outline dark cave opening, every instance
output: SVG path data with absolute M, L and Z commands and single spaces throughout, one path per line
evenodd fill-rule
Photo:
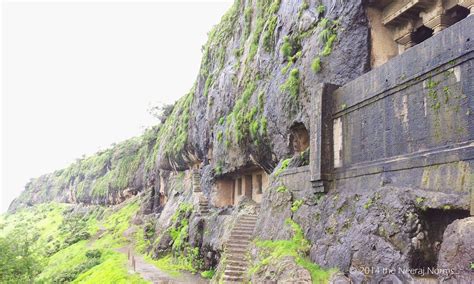
M 415 249 L 412 254 L 410 262 L 410 268 L 422 270 L 429 274 L 429 272 L 437 268 L 438 255 L 443 239 L 444 232 L 449 224 L 458 219 L 462 219 L 470 216 L 469 211 L 463 210 L 450 210 L 436 209 L 428 208 L 430 209 L 423 210 L 419 212 L 419 216 L 421 229 L 412 240 L 412 244 L 414 245 Z

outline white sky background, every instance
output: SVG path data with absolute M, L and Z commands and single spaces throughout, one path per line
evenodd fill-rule
M 164 102 L 171 103 L 189 91 L 197 75 L 201 57 L 201 46 L 207 41 L 207 33 L 232 4 L 231 0 L 206 2 L 198 1 L 149 1 L 142 2 L 86 1 L 71 2 L 9 1 L 3 2 L 1 17 L 2 32 L 1 91 L 1 167 L 0 213 L 5 211 L 10 203 L 23 189 L 26 182 L 30 179 L 66 166 L 84 154 L 91 154 L 112 144 L 140 134 L 145 127 L 155 124 L 156 120 L 146 113 L 150 103 Z

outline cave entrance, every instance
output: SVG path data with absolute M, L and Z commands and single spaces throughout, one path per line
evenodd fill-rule
M 268 186 L 268 175 L 261 167 L 252 166 L 247 168 L 228 174 L 216 180 L 213 191 L 211 195 L 211 202 L 218 207 L 222 207 L 232 205 L 237 205 L 241 198 L 245 196 L 253 200 L 257 203 L 261 202 L 263 194 Z
M 426 274 L 437 268 L 438 255 L 444 232 L 447 226 L 455 220 L 465 218 L 470 216 L 469 211 L 461 210 L 427 209 L 419 213 L 421 228 L 420 232 L 412 239 L 412 242 L 415 247 L 410 262 L 410 268 L 415 269 L 422 269 Z
M 309 146 L 310 142 L 308 130 L 307 129 L 303 123 L 294 123 L 290 128 L 290 146 L 294 153 L 294 154 L 298 154 L 307 150 Z

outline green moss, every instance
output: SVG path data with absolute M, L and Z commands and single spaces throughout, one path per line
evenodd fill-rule
M 287 188 L 283 185 L 282 185 L 278 187 L 277 187 L 276 191 L 280 193 L 285 192 L 287 192 Z
M 259 92 L 257 99 L 257 105 L 252 105 L 250 101 L 256 90 L 256 85 L 254 82 L 250 82 L 245 88 L 243 93 L 239 99 L 236 102 L 231 113 L 227 117 L 227 121 L 231 123 L 226 123 L 226 138 L 228 139 L 232 138 L 237 144 L 246 141 L 253 141 L 257 144 L 261 141 L 266 134 L 267 126 L 267 121 L 264 115 L 264 92 Z M 230 133 L 234 133 L 233 137 L 231 137 Z
M 226 50 L 229 40 L 233 35 L 233 31 L 236 29 L 238 22 L 241 1 L 234 1 L 234 3 L 231 7 L 221 19 L 220 23 L 213 28 L 208 35 L 208 40 L 203 49 L 203 57 L 202 57 L 200 74 L 206 78 L 209 74 L 211 68 L 215 68 L 217 73 L 223 68 L 226 56 Z
M 283 160 L 280 167 L 274 172 L 274 176 L 277 177 L 285 170 L 288 168 L 290 161 L 291 163 L 291 158 L 289 158 L 284 160 Z
M 419 205 L 423 203 L 425 200 L 425 198 L 421 197 L 417 197 L 416 199 L 416 203 Z
M 206 98 L 208 95 L 209 89 L 213 83 L 213 75 L 209 75 L 206 80 L 204 89 L 203 94 Z
M 293 46 L 291 42 L 290 41 L 290 37 L 286 36 L 285 35 L 284 40 L 282 46 L 280 47 L 280 51 L 283 56 L 285 57 L 289 57 L 293 55 Z
M 218 131 L 217 134 L 217 140 L 219 143 L 222 142 L 223 138 L 223 132 L 222 131 Z
M 373 199 L 371 198 L 369 198 L 366 203 L 365 203 L 363 207 L 366 209 L 369 209 L 373 204 Z
M 321 59 L 318 55 L 318 57 L 314 58 L 311 65 L 311 68 L 313 72 L 318 73 L 321 71 Z
M 299 70 L 295 68 L 291 70 L 291 71 L 288 78 L 285 82 L 285 83 L 280 86 L 280 91 L 289 93 L 292 98 L 295 99 L 298 97 L 299 91 L 300 78 L 299 77 Z
M 271 51 L 273 47 L 272 43 L 274 40 L 274 33 L 278 18 L 274 14 L 278 12 L 280 5 L 280 0 L 275 0 L 271 1 L 257 1 L 257 13 L 256 22 L 249 48 L 249 52 L 248 56 L 247 63 L 251 62 L 254 58 L 258 49 L 259 45 L 260 38 L 265 28 L 265 33 L 263 34 L 262 45 L 266 51 Z
M 264 33 L 262 41 L 263 46 L 265 50 L 265 51 L 270 52 L 273 50 L 274 46 L 274 33 L 277 25 L 278 19 L 277 15 L 273 15 L 268 22 L 268 25 Z
M 317 13 L 321 15 L 325 13 L 326 7 L 322 4 L 320 4 L 316 9 Z
M 332 52 L 332 48 L 333 44 L 337 37 L 337 35 L 336 34 L 332 34 L 329 38 L 324 46 L 322 53 L 323 56 L 327 56 L 331 54 Z
M 219 125 L 224 125 L 225 123 L 225 117 L 224 116 L 220 118 L 218 122 Z
M 293 213 L 297 211 L 298 211 L 298 209 L 302 206 L 303 202 L 303 200 L 296 200 L 292 203 L 291 210 Z

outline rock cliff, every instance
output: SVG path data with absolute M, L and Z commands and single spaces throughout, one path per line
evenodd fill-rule
M 308 153 L 295 151 L 294 130 L 298 126 L 310 131 L 311 97 L 323 82 L 343 85 L 370 70 L 371 52 L 370 30 L 366 1 L 323 0 L 319 1 L 237 0 L 209 35 L 209 39 L 203 48 L 202 64 L 194 86 L 177 102 L 164 122 L 146 131 L 142 136 L 131 139 L 90 157 L 80 159 L 67 168 L 31 180 L 10 208 L 11 212 L 30 205 L 52 201 L 105 205 L 118 204 L 135 195 L 143 196 L 140 217 L 154 228 L 146 251 L 156 258 L 178 251 L 201 260 L 202 269 L 218 269 L 214 281 L 224 278 L 226 253 L 225 244 L 240 216 L 259 212 L 254 238 L 259 241 L 251 243 L 251 273 L 244 278 L 256 282 L 298 279 L 303 283 L 329 280 L 339 283 L 358 283 L 388 281 L 406 282 L 415 280 L 407 269 L 423 269 L 436 266 L 445 267 L 462 258 L 448 254 L 450 245 L 443 243 L 443 232 L 447 240 L 457 239 L 458 231 L 462 238 L 456 249 L 466 254 L 471 240 L 466 232 L 471 221 L 455 222 L 469 216 L 464 202 L 458 196 L 442 193 L 429 193 L 412 188 L 372 186 L 366 190 L 354 191 L 348 186 L 326 194 L 300 188 L 284 188 L 278 177 L 282 169 L 306 164 Z M 237 206 L 211 206 L 210 212 L 200 211 L 202 200 L 211 200 L 217 178 L 226 177 L 250 167 L 259 167 L 271 176 L 260 205 L 244 199 Z M 470 272 L 459 266 L 459 279 L 468 279 Z M 279 242 L 289 250 L 278 252 L 273 242 Z M 394 273 L 387 273 L 372 269 L 394 269 Z M 200 178 L 197 182 L 192 179 L 197 171 Z M 442 258 L 436 257 L 441 249 Z

